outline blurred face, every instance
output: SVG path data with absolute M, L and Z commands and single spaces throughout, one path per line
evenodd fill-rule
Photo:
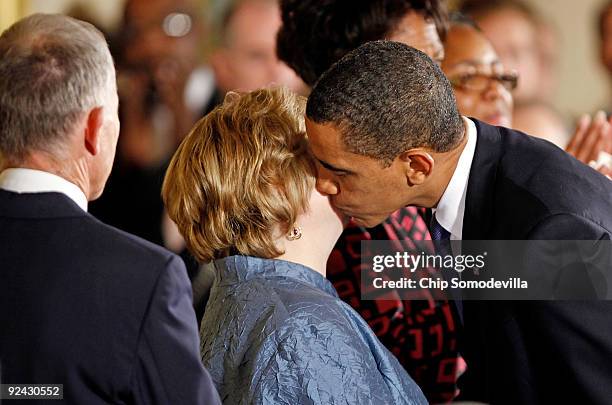
M 194 4 L 191 0 L 130 0 L 126 7 L 127 28 L 127 45 L 124 57 L 129 66 L 140 68 L 147 68 L 152 72 L 167 65 L 179 64 L 182 70 L 190 71 L 197 62 L 198 50 L 202 27 Z
M 414 12 L 408 12 L 405 17 L 401 19 L 397 27 L 390 34 L 387 39 L 394 41 L 403 43 L 419 50 L 425 53 L 436 62 L 440 64 L 444 57 L 444 49 L 434 23 L 425 19 L 422 14 Z
M 346 216 L 352 217 L 359 224 L 368 227 L 374 226 L 382 222 L 393 212 L 402 207 L 408 205 L 410 198 L 406 198 L 406 178 L 401 164 L 397 158 L 388 168 L 383 168 L 380 162 L 368 157 L 347 152 L 341 140 L 340 133 L 331 125 L 321 125 L 306 119 L 306 126 L 309 139 L 310 151 L 317 161 L 317 188 L 321 193 L 328 195 L 334 207 Z
M 502 9 L 485 16 L 477 21 L 486 36 L 491 42 L 505 68 L 518 72 L 520 79 L 517 89 L 513 94 L 516 102 L 522 102 L 528 101 L 538 98 L 539 85 L 538 80 L 540 69 L 535 26 L 521 12 L 511 9 Z
M 612 8 L 607 11 L 603 21 L 601 44 L 601 58 L 604 65 L 610 74 L 612 71 Z
M 289 67 L 276 58 L 276 35 L 281 25 L 280 9 L 275 2 L 267 1 L 246 1 L 239 6 L 232 17 L 226 30 L 225 45 L 215 52 L 211 60 L 218 84 L 224 92 L 232 90 L 249 91 L 275 84 L 284 85 L 297 92 L 303 93 L 305 85 Z
M 445 58 L 442 64 L 442 69 L 453 85 L 454 90 L 459 110 L 462 115 L 473 117 L 490 124 L 507 127 L 511 126 L 512 109 L 512 97 L 510 91 L 515 82 L 511 80 L 513 76 L 506 73 L 492 46 L 482 33 L 470 26 L 457 24 L 453 26 L 449 31 L 445 45 Z

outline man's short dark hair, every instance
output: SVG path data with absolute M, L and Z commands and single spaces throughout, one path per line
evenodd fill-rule
M 278 34 L 277 51 L 279 58 L 288 64 L 309 86 L 313 86 L 321 74 L 348 52 L 369 41 L 383 39 L 397 28 L 399 21 L 410 11 L 421 13 L 426 18 L 434 22 L 441 38 L 445 37 L 448 20 L 444 0 L 361 0 L 353 2 L 347 2 L 335 0 L 284 0 L 280 3 L 283 24 Z
M 425 54 L 404 44 L 390 41 L 375 41 L 363 45 L 346 55 L 321 76 L 308 99 L 306 115 L 312 121 L 319 124 L 331 124 L 340 131 L 342 140 L 348 151 L 380 160 L 387 167 L 401 152 L 418 147 L 425 147 L 437 152 L 448 152 L 458 145 L 463 135 L 463 123 L 455 102 L 452 87 L 437 64 Z

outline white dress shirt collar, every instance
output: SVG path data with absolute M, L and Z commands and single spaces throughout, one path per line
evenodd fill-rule
M 461 240 L 462 234 L 466 195 L 470 171 L 475 151 L 477 139 L 477 131 L 474 123 L 466 117 L 462 117 L 464 121 L 468 139 L 465 147 L 460 156 L 455 170 L 448 185 L 441 198 L 436 208 L 432 210 L 435 214 L 437 222 L 451 234 L 450 240 Z
M 55 192 L 61 193 L 65 195 L 75 202 L 82 210 L 87 211 L 88 203 L 86 196 L 80 188 L 74 184 L 63 178 L 45 171 L 23 168 L 10 168 L 0 172 L 0 188 L 9 191 L 19 193 L 32 193 Z

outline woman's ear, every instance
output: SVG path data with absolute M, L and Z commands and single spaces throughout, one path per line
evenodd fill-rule
M 406 178 L 409 185 L 419 185 L 425 182 L 426 179 L 432 174 L 434 166 L 434 159 L 429 153 L 421 149 L 412 149 L 400 154 L 399 159 L 404 164 Z

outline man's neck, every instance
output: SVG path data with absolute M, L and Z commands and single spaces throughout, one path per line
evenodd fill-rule
M 427 204 L 423 206 L 430 208 L 435 208 L 438 204 L 449 184 L 457 167 L 460 158 L 468 142 L 468 136 L 466 124 L 464 124 L 463 134 L 460 142 L 457 147 L 448 152 L 434 154 L 434 160 L 437 165 L 436 176 L 432 183 L 430 198 Z
M 53 174 L 66 180 L 76 185 L 84 193 L 88 200 L 90 200 L 90 192 L 87 179 L 88 177 L 87 170 L 82 167 L 76 162 L 69 167 L 60 165 L 56 160 L 47 156 L 48 154 L 33 152 L 23 159 L 18 161 L 6 161 L 2 169 L 15 168 L 20 168 L 38 170 Z

